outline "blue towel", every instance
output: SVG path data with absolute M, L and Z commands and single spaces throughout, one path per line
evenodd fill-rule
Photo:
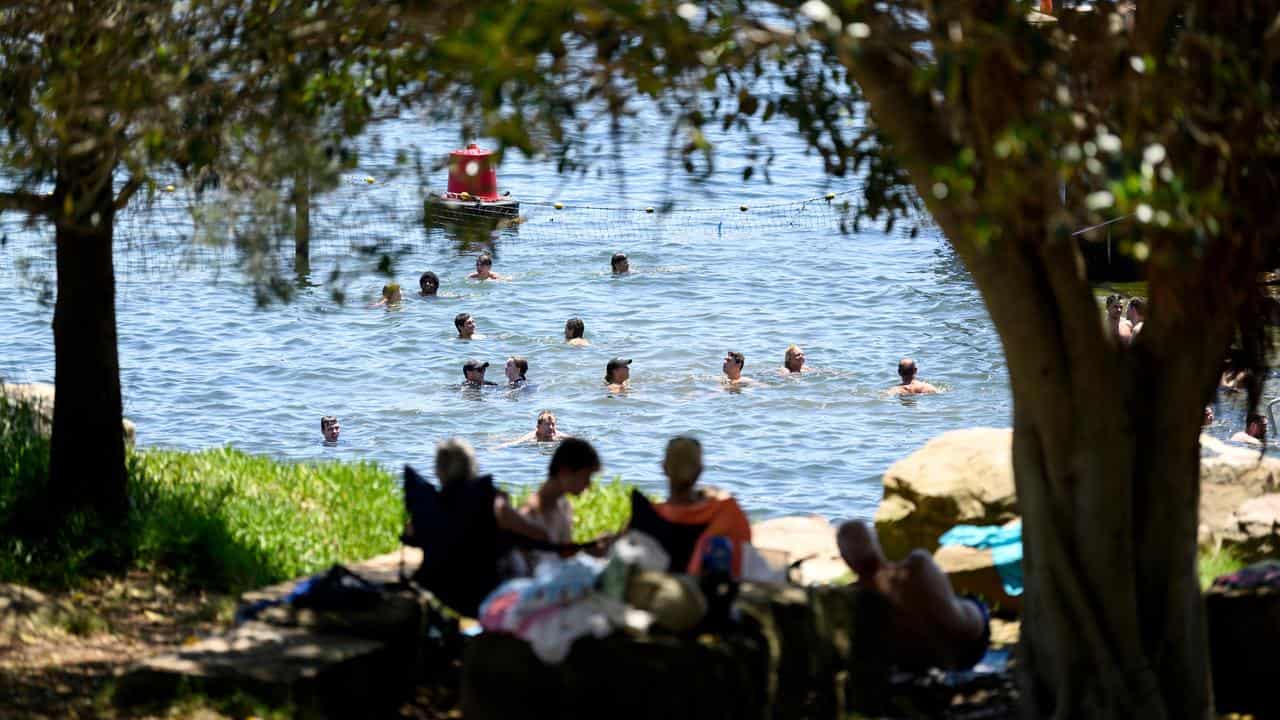
M 981 549 L 991 549 L 993 557 L 993 561 L 1000 576 L 1005 592 L 1011 596 L 1020 595 L 1023 591 L 1021 523 L 1009 527 L 993 526 L 957 525 L 939 537 L 939 545 L 961 545 Z

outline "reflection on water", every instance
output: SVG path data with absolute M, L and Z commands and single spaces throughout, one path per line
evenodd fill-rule
M 302 278 L 293 304 L 258 309 L 230 251 L 190 245 L 179 230 L 181 213 L 142 236 L 130 225 L 120 237 L 118 303 L 121 364 L 127 414 L 137 422 L 139 444 L 192 449 L 226 444 L 289 459 L 374 459 L 395 470 L 405 462 L 429 466 L 436 441 L 459 434 L 477 446 L 483 470 L 510 484 L 533 484 L 545 476 L 550 443 L 509 443 L 531 431 L 540 410 L 554 411 L 561 431 L 596 443 L 608 474 L 617 473 L 651 491 L 661 488 L 660 457 L 669 436 L 692 432 L 705 443 L 706 481 L 737 492 L 753 516 L 813 511 L 830 517 L 870 517 L 881 496 L 879 478 L 888 465 L 942 431 L 975 425 L 1006 426 L 1011 422 L 1007 378 L 998 340 L 967 274 L 936 232 L 842 235 L 824 206 L 785 217 L 736 210 L 849 189 L 850 184 L 821 177 L 820 162 L 782 135 L 774 185 L 740 184 L 742 156 L 732 145 L 723 149 L 721 179 L 699 184 L 669 172 L 660 151 L 640 144 L 628 162 L 625 192 L 607 181 L 565 182 L 549 167 L 512 158 L 500 171 L 500 186 L 523 201 L 564 201 L 565 211 L 529 203 L 526 223 L 477 235 L 425 227 L 417 189 L 360 184 L 317 200 L 311 276 Z M 6 219 L 0 255 L 0 375 L 15 381 L 53 379 L 51 312 L 14 264 L 23 259 L 48 265 L 52 244 Z M 412 290 L 396 309 L 370 308 L 387 278 L 366 273 L 376 260 L 349 250 L 364 234 L 392 239 L 403 248 L 391 279 Z M 462 388 L 462 364 L 471 358 L 489 362 L 491 380 L 512 354 L 528 358 L 530 389 Z M 947 390 L 939 395 L 890 397 L 883 391 L 897 383 L 896 364 L 905 355 L 920 361 L 923 378 Z M 613 211 L 573 212 L 574 205 L 643 208 L 670 196 L 682 207 L 729 207 L 724 217 Z M 394 140 L 429 144 L 429 153 L 455 146 L 451 133 L 407 124 L 390 132 Z M 602 382 L 606 362 L 616 356 L 635 359 L 627 392 L 610 392 Z M 748 386 L 726 387 L 719 372 L 727 349 L 744 353 Z M 480 250 L 492 253 L 503 283 L 466 281 Z M 786 346 L 802 346 L 812 373 L 779 375 Z M 485 336 L 459 342 L 452 320 L 459 312 L 471 313 Z M 318 418 L 337 414 L 344 430 L 336 447 L 321 444 Z M 386 151 L 366 157 L 359 175 L 380 176 L 396 145 L 385 141 Z M 582 317 L 590 347 L 564 343 L 565 320 Z M 441 277 L 439 297 L 418 297 L 418 276 L 429 268 Z M 336 305 L 324 280 L 339 269 L 349 302 Z M 608 260 L 616 250 L 628 254 L 633 273 L 613 277 Z M 379 211 L 365 224 L 358 211 L 379 192 Z M 343 225 L 323 212 L 340 204 Z

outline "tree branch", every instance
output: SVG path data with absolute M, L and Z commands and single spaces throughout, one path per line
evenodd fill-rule
M 115 210 L 120 210 L 126 207 L 131 198 L 146 180 L 140 176 L 131 176 L 127 182 L 117 195 L 114 204 Z
M 48 215 L 55 209 L 52 196 L 16 191 L 14 192 L 0 192 L 0 212 L 7 210 L 19 210 L 35 215 Z

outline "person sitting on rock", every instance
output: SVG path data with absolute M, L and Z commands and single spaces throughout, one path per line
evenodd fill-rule
M 894 663 L 905 669 L 922 669 L 934 667 L 966 669 L 977 663 L 985 654 L 990 637 L 988 608 L 978 599 L 956 595 L 947 576 L 924 549 L 915 549 L 901 562 L 891 562 L 885 557 L 874 531 L 859 520 L 842 524 L 837 532 L 837 541 L 842 558 L 857 575 L 856 585 L 884 595 L 890 607 L 887 633 L 891 640 L 885 647 Z
M 654 504 L 637 491 L 632 492 L 632 514 L 628 527 L 652 536 L 670 556 L 671 572 L 686 572 L 692 575 L 700 574 L 704 555 L 713 538 L 725 537 L 732 546 L 732 573 L 735 578 L 741 574 L 743 546 L 751 541 L 750 522 L 734 498 L 727 492 L 710 487 L 697 485 L 703 469 L 701 444 L 696 438 L 679 435 L 668 442 L 662 468 L 668 479 L 668 500 Z
M 887 390 L 890 395 L 935 394 L 939 391 L 935 386 L 916 378 L 918 370 L 916 363 L 912 358 L 902 358 L 897 369 L 902 383 Z
M 1266 444 L 1267 420 L 1264 416 L 1258 414 L 1250 414 L 1247 419 L 1245 431 L 1235 433 L 1230 439 L 1232 441 L 1246 444 L 1254 446 L 1261 446 Z

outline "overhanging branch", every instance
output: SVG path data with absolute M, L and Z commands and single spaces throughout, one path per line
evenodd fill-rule
M 127 182 L 117 195 L 114 204 L 115 210 L 120 210 L 126 207 L 131 198 L 146 180 L 140 176 L 133 176 Z
M 0 212 L 11 210 L 23 211 L 35 215 L 50 215 L 54 209 L 53 196 L 17 191 L 15 192 L 0 192 Z

